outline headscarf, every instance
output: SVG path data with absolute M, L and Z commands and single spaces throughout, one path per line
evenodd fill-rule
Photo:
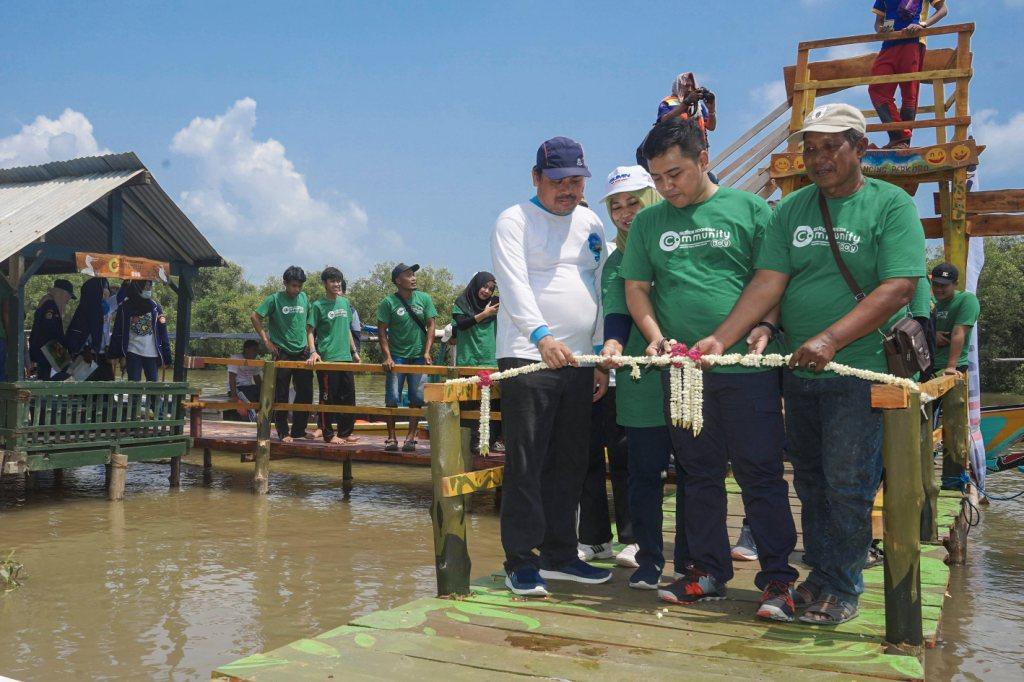
M 105 316 L 103 290 L 109 286 L 106 278 L 94 277 L 89 279 L 81 286 L 79 303 L 69 324 L 65 340 L 65 345 L 72 356 L 80 354 L 88 341 L 90 349 L 99 350 L 101 345 L 103 325 Z
M 688 87 L 691 80 L 692 80 L 694 90 L 699 87 L 693 72 L 683 72 L 674 79 L 671 90 L 672 94 L 681 99 L 684 97 L 684 88 Z
M 661 197 L 653 187 L 649 187 L 638 190 L 631 191 L 626 193 L 633 197 L 637 198 L 641 204 L 641 208 L 645 208 L 653 205 L 661 201 Z M 616 226 L 617 235 L 615 239 L 616 248 L 623 254 L 627 245 L 628 232 L 621 230 Z M 611 195 L 604 202 L 610 218 L 611 214 L 611 206 L 610 208 Z
M 142 293 L 149 280 L 128 280 L 122 287 L 125 292 L 124 303 L 123 305 L 127 313 L 134 316 L 143 315 L 152 312 L 152 300 L 143 297 Z
M 455 301 L 456 306 L 465 314 L 473 316 L 483 311 L 490 300 L 481 300 L 477 292 L 489 282 L 497 280 L 494 275 L 485 271 L 481 271 L 476 273 L 470 281 L 468 285 Z

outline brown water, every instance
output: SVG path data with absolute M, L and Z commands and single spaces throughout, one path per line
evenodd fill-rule
M 102 466 L 67 471 L 63 489 L 54 489 L 50 474 L 40 474 L 33 490 L 26 490 L 22 477 L 5 477 L 0 485 L 0 555 L 13 548 L 27 575 L 23 586 L 0 597 L 0 674 L 22 679 L 206 679 L 217 665 L 333 628 L 356 616 L 434 594 L 433 557 L 428 509 L 430 496 L 429 469 L 355 463 L 355 486 L 349 497 L 342 493 L 339 464 L 297 460 L 273 462 L 270 495 L 258 498 L 249 492 L 252 464 L 241 465 L 236 456 L 216 455 L 214 473 L 204 482 L 201 468 L 184 466 L 180 491 L 167 489 L 167 465 L 131 464 L 124 503 L 105 501 Z M 1020 502 L 1003 502 L 986 508 L 983 525 L 970 533 L 970 565 L 953 571 L 951 591 L 956 596 L 943 613 L 945 645 L 926 654 L 930 679 L 1020 679 L 1024 641 L 1024 528 Z M 470 522 L 469 541 L 476 576 L 499 567 L 498 522 L 488 498 L 481 496 Z M 1024 475 L 1009 472 L 989 478 L 992 492 L 1024 489 Z

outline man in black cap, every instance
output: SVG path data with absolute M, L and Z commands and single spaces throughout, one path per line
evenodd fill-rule
M 46 295 L 42 297 L 34 315 L 29 342 L 30 360 L 36 364 L 37 379 L 50 380 L 60 376 L 59 372 L 55 375 L 49 359 L 42 349 L 52 342 L 57 342 L 50 348 L 51 358 L 58 343 L 62 349 L 64 344 L 64 329 L 62 319 L 67 303 L 76 298 L 72 285 L 67 279 L 56 279 Z
M 548 595 L 546 580 L 604 583 L 611 578 L 609 571 L 586 564 L 577 555 L 576 513 L 588 464 L 588 439 L 592 401 L 600 399 L 607 388 L 608 377 L 605 371 L 578 367 L 573 355 L 589 353 L 603 341 L 598 281 L 606 255 L 604 228 L 596 214 L 581 205 L 587 171 L 581 146 L 570 138 L 556 137 L 541 144 L 531 173 L 536 195 L 503 211 L 496 221 L 491 243 L 494 272 L 503 297 L 497 324 L 497 359 L 501 372 L 542 361 L 550 368 L 501 381 L 503 430 L 507 442 L 500 527 L 505 554 L 506 586 L 518 596 Z
M 934 360 L 935 373 L 954 374 L 967 371 L 970 334 L 980 315 L 980 304 L 975 294 L 965 291 L 958 291 L 956 286 L 959 278 L 958 269 L 952 264 L 944 263 L 935 267 L 931 273 L 932 292 L 936 300 L 935 315 L 937 350 Z
M 436 309 L 430 296 L 416 289 L 418 264 L 408 265 L 400 263 L 393 268 L 391 277 L 398 290 L 385 297 L 378 305 L 376 315 L 379 328 L 378 334 L 385 371 L 385 403 L 387 407 L 398 407 L 401 401 L 404 382 L 408 384 L 410 407 L 423 407 L 423 385 L 427 375 L 393 372 L 395 365 L 428 365 L 435 332 Z M 384 446 L 386 451 L 398 451 L 398 444 L 394 417 L 390 415 L 384 418 L 389 432 Z M 408 431 L 402 450 L 408 452 L 415 451 L 418 418 L 410 416 Z

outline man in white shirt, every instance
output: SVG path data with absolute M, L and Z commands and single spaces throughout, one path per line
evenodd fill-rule
M 518 596 L 547 596 L 546 580 L 564 580 L 594 584 L 610 580 L 610 571 L 590 566 L 578 558 L 575 516 L 587 467 L 591 404 L 607 391 L 607 372 L 578 366 L 572 355 L 592 353 L 602 334 L 599 294 L 600 270 L 606 258 L 604 227 L 598 217 L 581 203 L 588 171 L 580 144 L 560 136 L 542 143 L 531 175 L 537 195 L 500 213 L 491 240 L 494 271 L 502 296 L 497 335 L 498 368 L 503 371 L 543 360 L 549 369 L 501 381 L 502 415 L 506 446 L 501 523 L 507 587 Z

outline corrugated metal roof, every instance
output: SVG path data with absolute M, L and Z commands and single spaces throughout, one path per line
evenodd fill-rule
M 0 170 L 0 259 L 5 259 L 44 236 L 47 243 L 83 250 L 105 251 L 107 243 L 107 194 L 121 187 L 124 200 L 124 254 L 171 262 L 177 261 L 199 266 L 221 265 L 224 261 L 188 218 L 155 181 L 135 154 L 130 153 L 89 157 L 28 167 Z

